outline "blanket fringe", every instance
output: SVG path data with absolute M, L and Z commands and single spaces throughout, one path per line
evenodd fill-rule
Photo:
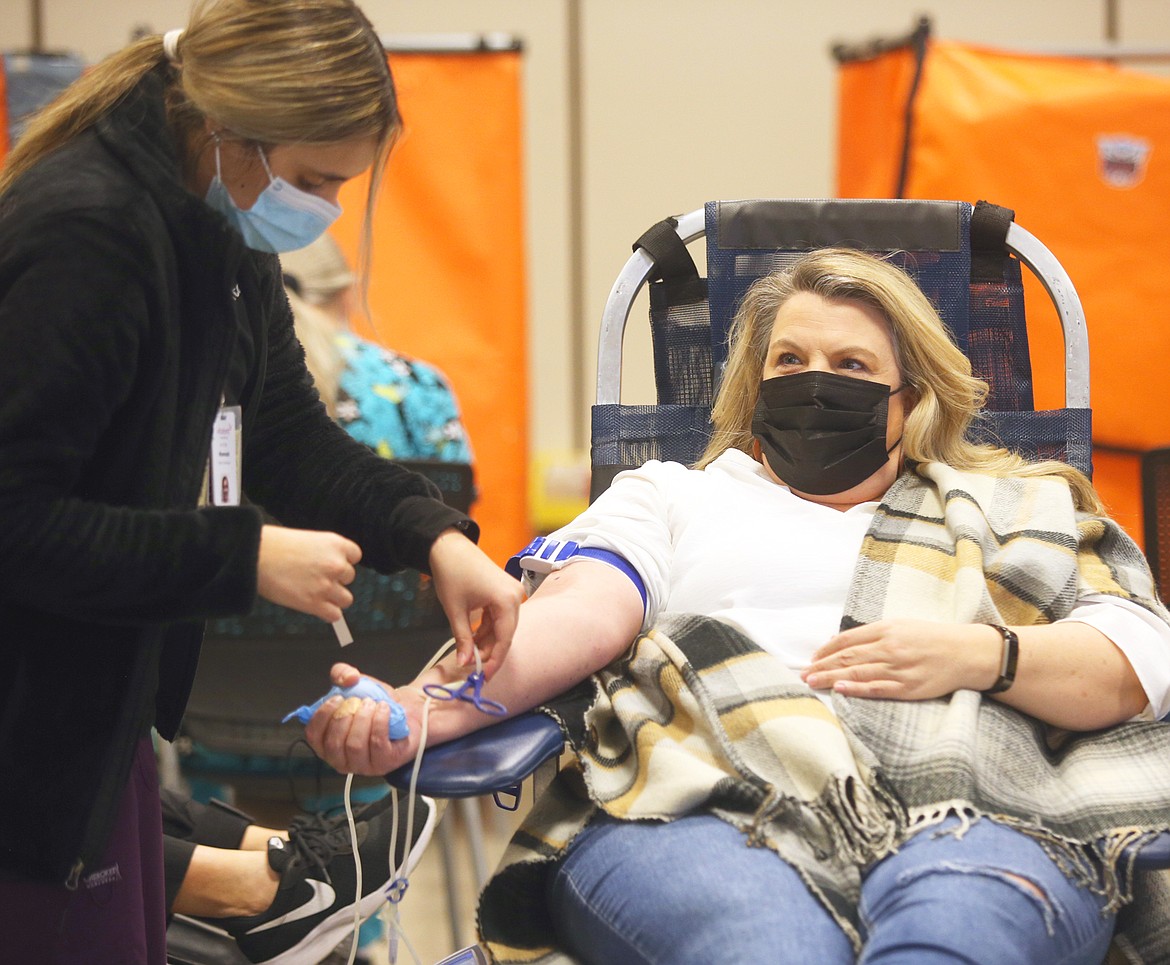
M 806 842 L 816 851 L 818 858 L 863 867 L 890 854 L 905 832 L 907 824 L 904 810 L 895 795 L 878 782 L 868 788 L 852 775 L 830 780 L 817 801 L 808 802 L 784 795 L 769 784 L 764 800 L 748 820 L 744 828 L 749 846 L 768 847 L 775 825 L 803 831 Z
M 894 851 L 905 832 L 907 824 L 905 811 L 897 797 L 876 778 L 867 786 L 854 776 L 832 781 L 826 788 L 822 800 L 831 818 L 830 826 L 834 833 L 834 843 L 840 853 L 856 864 L 867 865 L 884 857 Z

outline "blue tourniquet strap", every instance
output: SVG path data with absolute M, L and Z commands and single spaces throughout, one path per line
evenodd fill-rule
M 505 566 L 506 572 L 520 580 L 526 572 L 540 578 L 555 570 L 559 569 L 574 557 L 594 559 L 615 567 L 629 578 L 638 591 L 645 611 L 648 599 L 643 580 L 631 564 L 619 554 L 600 548 L 581 548 L 577 542 L 569 540 L 561 541 L 542 536 L 538 536 L 522 550 L 511 558 Z

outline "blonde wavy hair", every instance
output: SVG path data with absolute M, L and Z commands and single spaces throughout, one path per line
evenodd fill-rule
M 211 119 L 235 136 L 263 147 L 301 143 L 326 144 L 373 136 L 378 147 L 369 185 L 361 258 L 363 271 L 368 267 L 373 208 L 388 154 L 403 127 L 394 85 L 384 48 L 371 24 L 352 0 L 198 0 L 176 46 L 176 64 L 169 64 L 159 35 L 145 37 L 98 63 L 32 119 L 8 157 L 0 178 L 0 196 L 35 163 L 92 126 L 118 103 L 149 72 L 167 63 L 166 91 L 168 120 L 188 173 L 209 139 L 201 136 L 205 119 Z
M 956 469 L 1015 476 L 1059 476 L 1068 482 L 1078 508 L 1102 514 L 1103 506 L 1089 479 L 1077 469 L 1058 461 L 1031 462 L 1004 448 L 972 442 L 965 433 L 988 397 L 988 384 L 972 375 L 970 362 L 952 340 L 947 329 L 928 298 L 904 271 L 884 259 L 851 249 L 821 249 L 803 256 L 789 268 L 758 279 L 746 294 L 729 331 L 730 352 L 724 376 L 712 411 L 713 434 L 696 468 L 703 468 L 730 447 L 753 453 L 753 438 L 750 428 L 774 321 L 782 305 L 797 292 L 813 293 L 831 301 L 851 301 L 872 307 L 888 322 L 892 334 L 894 354 L 914 402 L 904 424 L 903 452 L 908 461 L 944 463 Z
M 336 326 L 331 318 L 323 309 L 306 301 L 287 285 L 285 291 L 294 320 L 295 333 L 305 352 L 305 362 L 328 414 L 333 419 L 337 419 L 337 403 L 340 390 L 340 379 L 345 367 L 344 359 L 335 339 Z

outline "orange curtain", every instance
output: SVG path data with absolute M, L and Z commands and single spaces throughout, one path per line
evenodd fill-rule
M 373 242 L 369 287 L 370 323 L 356 326 L 364 334 L 400 352 L 434 364 L 448 376 L 459 400 L 472 445 L 479 498 L 472 512 L 482 529 L 481 547 L 500 563 L 531 540 L 527 509 L 527 418 L 526 283 L 524 256 L 520 95 L 521 54 L 515 51 L 465 53 L 394 53 L 390 59 L 407 128 L 390 159 L 373 219 Z M 354 183 L 342 193 L 343 216 L 332 232 L 355 264 L 358 256 L 367 185 Z
M 1084 305 L 1090 336 L 1092 405 L 1094 412 L 1095 482 L 1121 522 L 1141 540 L 1140 490 L 1132 460 L 1119 459 L 1115 449 L 1135 454 L 1170 443 L 1170 382 L 1158 372 L 1156 360 L 1170 356 L 1170 323 L 1165 321 L 1170 285 L 1170 80 L 1079 58 L 1023 55 L 949 42 L 930 41 L 912 109 L 905 197 L 987 200 L 1015 209 L 1018 223 L 1042 240 L 1066 268 Z M 838 194 L 843 197 L 889 197 L 894 190 L 905 128 L 903 116 L 910 93 L 909 49 L 842 66 L 839 79 Z M 1032 308 L 1049 302 L 1037 283 L 1029 288 L 1030 334 L 1039 408 L 1063 404 L 1062 343 L 1054 312 Z M 875 117 L 892 128 L 879 140 L 866 135 Z
M 838 73 L 838 140 L 837 171 L 838 197 L 873 198 L 892 198 L 896 188 L 903 143 L 905 106 L 912 87 L 915 70 L 915 53 L 908 45 L 879 57 L 842 63 Z

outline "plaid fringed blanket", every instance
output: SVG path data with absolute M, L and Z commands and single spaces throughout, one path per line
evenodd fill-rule
M 1117 945 L 1131 963 L 1170 962 L 1170 887 L 1164 872 L 1131 875 L 1120 849 L 1170 827 L 1170 728 L 1158 723 L 1130 723 L 1102 732 L 1066 735 L 970 691 L 921 702 L 834 699 L 835 717 L 789 670 L 733 629 L 708 618 L 672 614 L 635 642 L 627 656 L 596 675 L 597 697 L 585 720 L 588 737 L 518 831 L 480 902 L 480 936 L 498 963 L 566 963 L 572 961 L 556 948 L 544 908 L 545 875 L 575 835 L 599 808 L 618 819 L 667 821 L 702 808 L 743 830 L 746 844 L 769 847 L 796 869 L 856 946 L 860 941 L 855 909 L 862 871 L 915 830 L 953 814 L 1004 821 L 1036 837 L 1070 875 L 1107 895 L 1120 910 Z M 1140 553 L 1112 522 L 1075 514 L 1064 485 L 1051 479 L 990 479 L 927 465 L 899 480 L 875 515 L 846 605 L 844 626 L 901 616 L 952 622 L 1045 623 L 1065 616 L 1081 592 L 1118 594 L 1165 616 Z

